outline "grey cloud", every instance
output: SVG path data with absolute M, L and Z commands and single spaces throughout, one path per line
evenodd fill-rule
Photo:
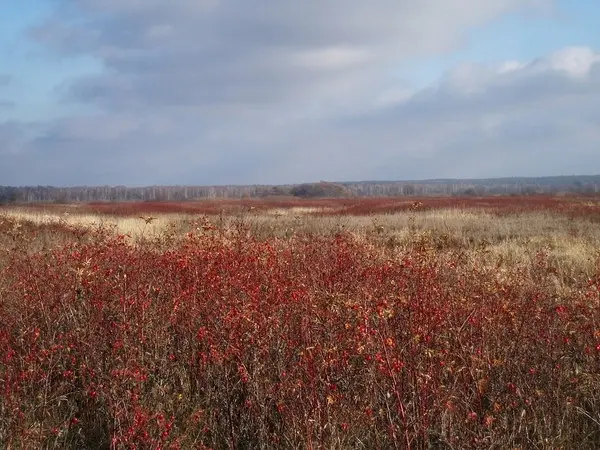
M 0 110 L 4 110 L 11 109 L 15 107 L 15 103 L 14 102 L 10 100 L 4 99 L 0 97 Z M 0 72 L 0 88 L 7 86 L 9 86 L 12 81 L 12 76 L 11 76 L 7 74 L 1 74 Z
M 11 160 L 39 167 L 40 161 L 50 161 L 40 173 L 48 183 L 67 177 L 71 183 L 97 184 L 108 183 L 121 184 L 183 183 L 192 184 L 232 183 L 282 183 L 326 179 L 414 179 L 419 178 L 562 174 L 600 172 L 597 150 L 600 132 L 600 72 L 595 62 L 584 77 L 574 76 L 549 66 L 540 71 L 528 64 L 507 73 L 495 67 L 473 66 L 470 74 L 457 78 L 453 72 L 447 74 L 438 85 L 420 91 L 391 106 L 366 112 L 353 110 L 329 114 L 300 114 L 280 105 L 262 106 L 217 105 L 205 109 L 195 106 L 170 107 L 168 115 L 158 108 L 128 112 L 101 113 L 86 117 L 72 117 L 49 124 Z
M 225 103 L 255 104 L 293 102 L 326 95 L 341 83 L 349 86 L 346 96 L 371 89 L 377 74 L 410 56 L 439 53 L 452 49 L 464 35 L 460 30 L 472 25 L 479 25 L 501 13 L 540 3 L 540 0 L 495 0 L 482 3 L 478 0 L 428 0 L 419 2 L 390 0 L 376 0 L 368 3 L 344 0 L 320 1 L 266 0 L 258 4 L 238 0 L 202 1 L 179 0 L 171 2 L 128 0 L 119 1 L 91 0 L 75 2 L 63 0 L 55 18 L 31 31 L 35 38 L 63 54 L 86 54 L 99 59 L 110 71 L 75 81 L 65 97 L 114 109 Z
M 308 166 L 303 160 L 311 161 L 320 176 L 336 171 L 327 169 L 334 167 L 343 175 L 342 179 L 407 179 L 441 177 L 462 177 L 594 173 L 600 172 L 597 143 L 600 138 L 600 64 L 596 61 L 582 78 L 548 66 L 543 71 L 526 64 L 516 72 L 504 72 L 475 65 L 475 71 L 486 71 L 486 83 L 472 83 L 470 79 L 463 79 L 462 83 L 449 83 L 450 74 L 436 86 L 416 93 L 395 105 L 366 114 L 351 114 L 308 134 L 305 130 L 287 137 L 289 153 L 296 156 L 287 161 L 283 158 L 279 162 L 289 176 L 299 172 L 299 167 Z M 543 60 L 552 60 L 553 54 Z
M 437 85 L 412 93 L 409 86 L 393 83 L 393 74 L 414 55 L 425 56 L 451 51 L 465 37 L 463 31 L 503 13 L 541 2 L 509 0 L 433 0 L 415 1 L 381 0 L 366 3 L 346 0 L 292 2 L 271 0 L 257 3 L 228 0 L 178 1 L 143 0 L 58 0 L 55 18 L 31 31 L 36 40 L 64 57 L 83 55 L 99 59 L 106 71 L 66 81 L 58 88 L 63 100 L 91 106 L 89 114 L 69 117 L 42 124 L 22 124 L 12 139 L 11 152 L 0 153 L 0 178 L 14 184 L 146 184 L 283 183 L 327 179 L 400 179 L 600 172 L 596 146 L 600 121 L 600 70 L 596 53 L 588 49 L 567 49 L 534 61 L 493 66 L 477 65 L 461 66 L 444 75 Z M 400 93 L 397 100 L 378 101 L 390 92 Z M 14 124 L 0 129 L 0 139 L 15 128 Z
M 27 131 L 35 128 L 34 124 L 21 123 L 14 121 L 6 121 L 4 122 L 0 122 L 0 160 L 4 159 L 18 152 L 28 136 Z M 0 176 L 3 175 L 0 169 Z
M 556 113 L 566 107 L 573 109 L 575 118 L 590 114 L 594 115 L 598 113 L 596 105 L 600 99 L 600 56 L 593 53 L 593 59 L 585 76 L 571 74 L 544 64 L 554 56 L 547 57 L 508 71 L 503 70 L 501 66 L 497 67 L 470 65 L 465 73 L 464 68 L 459 68 L 445 75 L 437 85 L 412 93 L 396 103 L 392 103 L 370 115 L 359 114 L 355 117 L 349 116 L 349 122 L 369 123 L 373 126 L 386 127 L 395 122 L 424 122 L 428 120 L 449 119 L 467 119 L 487 114 L 500 114 L 518 116 L 525 114 L 534 114 L 538 117 L 561 117 Z M 579 49 L 565 49 L 575 52 Z M 461 73 L 460 77 L 456 77 L 456 72 Z

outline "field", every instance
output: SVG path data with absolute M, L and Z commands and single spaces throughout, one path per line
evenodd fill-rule
M 281 199 L 202 202 L 0 206 L 0 447 L 8 449 L 52 448 L 93 449 L 258 449 L 262 448 L 467 449 L 600 448 L 600 199 L 592 197 L 529 197 L 297 200 Z

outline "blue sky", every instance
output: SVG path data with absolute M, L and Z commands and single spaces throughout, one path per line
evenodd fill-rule
M 341 0 L 319 1 L 265 0 L 263 10 L 241 0 L 160 1 L 110 0 L 0 0 L 0 184 L 117 184 L 134 185 L 169 184 L 284 183 L 319 180 L 399 179 L 600 173 L 600 151 L 596 151 L 600 127 L 600 35 L 597 31 L 600 2 L 589 0 L 426 0 L 419 2 L 396 0 Z
M 0 111 L 0 119 L 27 120 L 48 120 L 72 111 L 73 106 L 62 105 L 58 104 L 56 92 L 64 81 L 76 76 L 101 70 L 103 66 L 92 57 L 65 58 L 53 54 L 30 38 L 29 34 L 31 29 L 43 21 L 52 13 L 51 2 L 47 0 L 24 0 L 2 7 L 7 13 L 0 15 L 0 72 L 11 76 L 10 90 L 4 97 L 15 103 L 13 111 Z
M 597 30 L 600 16 L 600 2 L 592 0 L 563 0 L 552 3 L 542 11 L 534 12 L 517 12 L 503 15 L 482 26 L 469 30 L 469 37 L 462 48 L 451 54 L 426 58 L 410 62 L 408 69 L 411 81 L 423 85 L 435 82 L 443 72 L 459 64 L 472 62 L 489 63 L 513 60 L 530 61 L 564 47 L 581 46 L 588 46 L 595 49 L 600 49 L 600 34 Z

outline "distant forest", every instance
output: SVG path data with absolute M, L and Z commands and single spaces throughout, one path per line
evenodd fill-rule
M 589 176 L 565 176 L 530 178 L 517 178 L 467 179 L 445 179 L 410 181 L 402 181 L 322 182 L 291 185 L 170 186 L 153 186 L 141 187 L 107 186 L 57 187 L 47 186 L 24 186 L 20 187 L 0 186 L 0 203 L 62 203 L 124 201 L 185 201 L 205 199 L 236 198 L 292 197 L 305 198 L 332 197 L 407 196 L 476 196 L 499 195 L 553 195 L 567 193 L 600 196 L 600 174 Z

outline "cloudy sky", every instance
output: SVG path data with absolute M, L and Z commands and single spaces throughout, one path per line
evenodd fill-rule
M 0 185 L 34 185 L 271 184 L 326 180 L 461 178 L 587 174 L 600 174 L 600 34 L 597 30 L 600 2 L 593 0 L 21 0 L 0 0 Z

